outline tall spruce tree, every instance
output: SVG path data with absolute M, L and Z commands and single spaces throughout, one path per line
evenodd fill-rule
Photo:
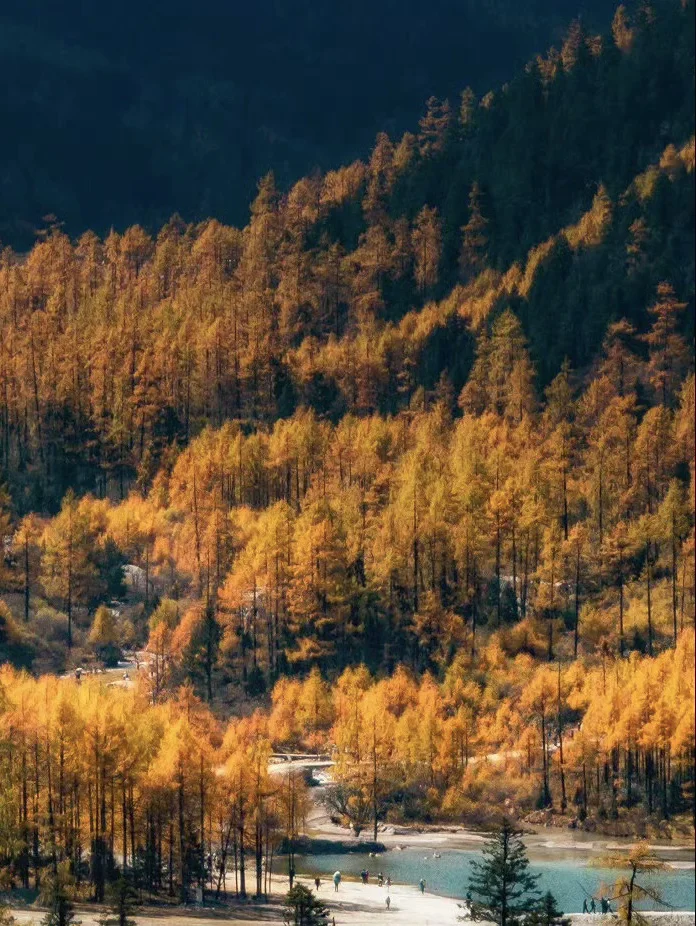
M 538 909 L 534 910 L 526 920 L 527 926 L 571 926 L 571 919 L 564 916 L 563 912 L 558 909 L 556 900 L 552 892 L 547 891 L 542 899 Z
M 57 871 L 46 880 L 40 894 L 40 902 L 49 908 L 42 922 L 42 926 L 69 926 L 74 920 L 74 909 L 71 897 L 73 879 L 70 873 L 68 863 L 64 862 L 58 866 Z
M 132 915 L 137 905 L 137 894 L 129 878 L 122 875 L 108 888 L 107 897 L 109 908 L 100 921 L 100 926 L 135 926 L 136 922 Z
M 286 905 L 284 913 L 284 923 L 288 926 L 323 926 L 328 923 L 329 909 L 305 886 L 301 884 L 297 884 L 286 894 Z
M 519 922 L 522 915 L 532 913 L 539 905 L 540 898 L 536 888 L 538 876 L 531 873 L 525 847 L 521 839 L 521 833 L 506 819 L 499 830 L 483 848 L 483 861 L 472 863 L 472 873 L 468 888 L 471 899 L 471 918 L 495 923 L 499 926 L 513 926 Z

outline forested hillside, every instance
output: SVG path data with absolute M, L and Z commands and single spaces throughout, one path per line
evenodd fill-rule
M 457 398 L 471 369 L 478 334 L 508 308 L 520 321 L 529 344 L 539 397 L 566 359 L 583 374 L 597 355 L 609 322 L 625 319 L 644 334 L 660 282 L 672 285 L 678 302 L 690 302 L 693 291 L 693 8 L 669 3 L 633 14 L 618 11 L 611 36 L 595 39 L 573 25 L 560 53 L 536 60 L 508 86 L 477 101 L 468 90 L 454 103 L 431 101 L 417 131 L 395 142 L 380 134 L 369 161 L 302 180 L 282 197 L 269 176 L 261 182 L 248 227 L 241 231 L 211 221 L 193 227 L 172 219 L 154 240 L 137 227 L 101 240 L 89 232 L 73 243 L 56 229 L 25 258 L 4 252 L 1 273 L 2 362 L 0 372 L 1 459 L 19 510 L 55 508 L 66 489 L 125 492 L 136 477 L 148 484 L 167 446 L 186 442 L 204 426 L 238 418 L 248 427 L 267 426 L 305 406 L 336 422 L 345 412 L 394 414 L 407 407 L 420 387 L 431 394 L 443 373 Z M 692 303 L 678 325 L 688 338 L 693 334 Z
M 132 692 L 109 694 L 112 716 L 92 716 L 99 685 L 33 681 L 8 669 L 2 677 L 6 728 L 44 751 L 50 768 L 69 733 L 72 751 L 138 709 L 144 765 L 125 769 L 126 733 L 95 759 L 102 805 L 97 859 L 113 858 L 117 810 L 112 801 L 109 849 L 104 788 L 122 787 L 124 854 L 148 853 L 147 884 L 161 888 L 164 843 L 183 891 L 205 839 L 205 817 L 218 800 L 215 767 L 257 769 L 239 791 L 262 829 L 276 813 L 261 784 L 270 747 L 333 749 L 337 760 L 336 814 L 360 826 L 386 818 L 491 818 L 505 801 L 520 815 L 538 806 L 640 830 L 649 816 L 680 817 L 694 802 L 694 94 L 693 3 L 669 2 L 617 10 L 610 33 L 597 37 L 572 24 L 559 52 L 536 59 L 508 85 L 479 99 L 468 89 L 455 101 L 430 100 L 416 131 L 395 139 L 379 134 L 368 162 L 305 178 L 283 194 L 269 175 L 262 180 L 245 229 L 171 219 L 153 240 L 140 226 L 102 239 L 89 231 L 74 241 L 52 227 L 26 256 L 3 251 L 0 274 L 0 521 L 5 557 L 0 563 L 0 656 L 37 674 L 94 662 L 114 664 L 124 649 L 141 649 L 148 668 Z M 30 878 L 29 836 L 66 854 L 83 851 L 68 792 L 62 831 L 22 810 L 22 878 Z M 178 836 L 162 822 L 178 793 L 190 816 Z M 7 800 L 18 801 L 29 772 L 14 762 Z M 42 780 L 34 800 L 54 806 L 56 783 Z M 252 713 L 253 718 L 219 726 L 232 712 Z M 509 758 L 509 768 L 482 761 L 490 753 Z M 89 770 L 75 765 L 75 796 Z

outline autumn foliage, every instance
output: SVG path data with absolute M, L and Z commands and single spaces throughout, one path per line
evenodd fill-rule
M 73 242 L 55 225 L 25 254 L 0 254 L 0 660 L 0 860 L 25 886 L 65 860 L 99 900 L 117 868 L 128 869 L 141 886 L 184 898 L 194 883 L 221 891 L 225 875 L 208 861 L 214 849 L 231 861 L 236 891 L 247 892 L 245 861 L 253 861 L 257 892 L 263 894 L 272 855 L 302 828 L 304 784 L 268 771 L 272 750 L 312 752 L 333 761 L 332 814 L 375 837 L 383 820 L 445 818 L 471 821 L 552 811 L 571 823 L 639 830 L 669 820 L 683 825 L 694 804 L 694 505 L 693 220 L 694 144 L 681 118 L 637 125 L 589 184 L 568 149 L 556 174 L 546 156 L 568 93 L 578 114 L 609 73 L 622 76 L 621 99 L 637 95 L 655 55 L 675 55 L 665 38 L 690 8 L 617 13 L 611 38 L 598 39 L 575 24 L 559 52 L 535 60 L 513 85 L 479 102 L 466 90 L 459 109 L 432 98 L 418 130 L 396 143 L 381 133 L 368 160 L 300 180 L 285 194 L 264 177 L 245 229 L 173 219 L 154 237 L 138 226 L 100 238 L 89 232 Z M 488 134 L 505 140 L 523 177 L 509 189 L 504 175 L 461 174 Z M 130 678 L 58 675 L 117 664 L 126 651 L 138 663 Z M 515 143 L 518 120 L 532 127 L 538 150 Z

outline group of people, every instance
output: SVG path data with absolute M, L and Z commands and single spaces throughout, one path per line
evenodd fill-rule
M 596 899 L 593 896 L 589 898 L 589 904 L 587 898 L 583 900 L 583 913 L 597 913 Z M 609 899 L 602 896 L 600 899 L 600 913 L 605 914 L 613 912 Z M 386 907 L 388 911 L 392 902 L 389 893 L 391 886 L 391 879 L 388 875 L 386 879 L 387 895 L 385 899 Z M 336 871 L 333 876 L 334 889 L 337 893 L 341 880 L 341 871 Z M 364 868 L 360 873 L 361 882 L 365 885 L 369 883 L 370 871 Z M 382 872 L 378 872 L 377 876 L 377 883 L 380 888 L 386 883 Z M 418 883 L 419 888 L 422 894 L 424 894 L 426 886 L 425 878 L 421 878 Z M 316 890 L 319 891 L 321 880 L 317 876 L 314 881 Z M 467 892 L 467 902 L 471 905 L 471 894 Z
M 83 674 L 92 675 L 105 674 L 107 670 L 103 667 L 97 666 L 86 668 L 78 667 L 74 669 L 74 676 L 77 682 L 80 682 Z M 123 671 L 122 676 L 122 681 L 129 681 L 130 677 L 128 671 Z M 136 669 L 139 669 L 140 664 L 136 661 Z
M 387 890 L 387 895 L 385 899 L 386 910 L 390 910 L 391 900 L 389 892 L 391 888 L 391 878 L 387 875 L 386 882 L 382 872 L 378 872 L 377 876 L 377 883 L 380 888 L 386 884 Z M 340 883 L 342 878 L 340 871 L 336 871 L 333 876 L 334 891 L 338 892 Z M 369 884 L 370 871 L 364 868 L 360 873 L 361 882 L 364 884 Z M 426 883 L 425 879 L 420 878 L 418 885 L 422 895 L 425 891 Z M 321 885 L 321 879 L 317 876 L 314 880 L 315 888 L 318 893 Z
M 385 879 L 383 874 L 380 870 L 377 875 L 377 883 L 380 888 L 386 883 L 387 891 L 387 895 L 385 899 L 385 904 L 388 911 L 391 904 L 391 898 L 389 892 L 391 888 L 391 879 L 389 876 Z M 360 871 L 361 882 L 365 884 L 369 883 L 370 872 L 366 868 Z
M 595 914 L 597 911 L 595 897 L 590 897 L 589 905 L 587 899 L 583 899 L 583 913 L 588 913 Z M 612 908 L 609 900 L 603 896 L 600 899 L 600 908 L 602 914 L 612 913 Z
M 364 885 L 369 883 L 370 872 L 366 869 L 364 869 L 360 873 L 361 881 Z M 384 876 L 382 872 L 378 872 L 377 877 L 377 882 L 379 887 L 383 886 L 385 882 Z M 391 887 L 391 878 L 387 876 L 386 881 L 387 890 Z
M 75 680 L 79 682 L 83 674 L 89 675 L 106 674 L 106 669 L 101 666 L 93 666 L 87 668 L 79 667 L 75 668 L 74 673 Z
M 382 888 L 386 883 L 387 893 L 385 900 L 386 909 L 390 910 L 391 900 L 389 892 L 391 888 L 391 878 L 387 875 L 386 881 L 382 872 L 377 872 L 377 885 Z M 341 875 L 340 871 L 336 871 L 333 876 L 334 891 L 338 892 L 341 879 Z M 364 884 L 369 884 L 370 871 L 364 868 L 360 873 L 361 882 Z M 321 884 L 320 878 L 316 877 L 314 882 L 316 890 L 319 891 Z M 422 893 L 425 887 L 425 882 L 422 878 L 419 884 Z

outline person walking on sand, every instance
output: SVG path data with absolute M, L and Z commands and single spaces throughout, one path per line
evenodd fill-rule
M 422 894 L 424 894 L 426 883 L 425 879 L 421 878 L 419 882 L 419 887 L 421 891 Z
M 391 909 L 390 908 L 390 906 L 391 900 L 389 895 L 388 894 L 385 901 L 387 910 Z
M 589 912 L 587 902 L 587 898 L 583 899 L 583 905 L 582 912 L 583 914 L 587 914 Z
M 319 890 L 321 882 L 319 877 L 316 877 L 315 880 L 315 887 L 317 891 Z
M 596 911 L 596 904 L 595 899 L 596 898 L 592 897 L 590 903 L 590 913 L 595 915 Z
M 389 891 L 391 887 L 391 879 L 388 875 L 386 882 L 386 884 L 388 891 Z
M 338 892 L 341 879 L 341 875 L 340 871 L 336 871 L 333 876 L 333 880 L 334 884 L 335 892 Z

